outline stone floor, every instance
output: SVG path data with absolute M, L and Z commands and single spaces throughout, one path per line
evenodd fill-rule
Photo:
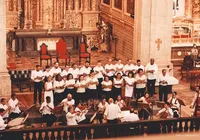
M 28 57 L 30 56 L 19 56 L 14 52 L 13 52 L 10 50 L 7 51 L 7 55 L 8 59 L 7 60 L 8 64 L 8 68 L 16 69 L 20 70 L 21 69 L 34 69 L 35 67 L 35 65 L 39 64 L 39 55 Z M 190 84 L 185 81 L 182 81 L 180 80 L 178 85 L 174 85 L 173 87 L 173 91 L 177 91 L 178 95 L 179 98 L 183 99 L 186 105 L 182 107 L 182 111 L 185 117 L 190 115 L 192 110 L 189 107 L 195 92 L 190 90 L 189 85 Z M 92 51 L 91 56 L 91 65 L 95 65 L 98 60 L 102 60 L 102 61 L 103 66 L 107 62 L 108 58 L 114 57 L 114 54 L 112 53 L 104 53 L 96 51 Z M 71 58 L 71 63 L 77 63 L 79 62 L 78 57 L 78 51 L 76 50 L 74 51 L 73 52 Z M 174 76 L 178 79 L 180 79 L 180 67 L 174 67 L 173 72 L 174 72 Z M 24 94 L 22 95 L 28 94 L 32 94 L 28 91 L 22 92 L 24 93 L 17 92 L 17 94 Z M 126 63 L 122 56 L 117 58 L 121 58 L 123 63 Z M 64 62 L 62 62 L 60 63 L 61 67 L 64 66 Z M 44 60 L 43 67 L 45 67 L 45 62 Z M 53 63 L 54 62 L 57 60 L 53 59 Z M 84 60 L 81 62 L 84 63 Z

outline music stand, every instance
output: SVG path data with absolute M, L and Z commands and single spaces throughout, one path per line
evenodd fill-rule
M 146 112 L 147 110 L 147 112 L 150 116 L 151 119 L 153 119 L 153 115 L 148 111 L 148 108 L 150 108 L 150 105 L 147 103 L 138 102 L 138 108 L 144 109 Z M 143 113 L 143 119 L 144 117 L 144 111 Z M 152 111 L 153 113 L 153 110 Z
M 56 106 L 53 110 L 54 114 L 56 115 L 57 121 L 58 123 L 59 119 L 59 115 L 61 114 L 62 116 L 63 110 L 63 105 L 60 105 Z M 56 126 L 56 123 L 55 124 Z
M 186 106 L 183 100 L 178 98 L 177 99 L 180 105 L 180 118 L 181 116 L 181 106 Z

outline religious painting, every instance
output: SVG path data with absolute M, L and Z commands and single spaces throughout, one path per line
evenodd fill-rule
M 110 0 L 103 0 L 103 4 L 104 3 L 108 5 L 110 5 Z
M 127 0 L 127 13 L 134 14 L 135 4 L 135 0 Z
M 114 7 L 118 9 L 122 10 L 122 0 L 114 0 Z

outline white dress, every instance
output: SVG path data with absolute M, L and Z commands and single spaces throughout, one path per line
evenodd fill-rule
M 53 94 L 53 90 L 49 91 L 46 91 L 45 89 L 44 96 L 44 102 L 46 102 L 46 98 L 48 95 L 51 99 L 51 102 L 53 106 L 54 104 L 54 99 Z M 53 83 L 51 82 L 46 82 L 47 86 L 47 90 L 51 88 L 53 88 Z
M 125 89 L 125 97 L 132 97 L 133 93 L 133 86 L 130 86 L 126 84 Z M 125 78 L 125 82 L 131 85 L 132 84 L 135 82 L 135 78 L 131 78 L 127 77 Z

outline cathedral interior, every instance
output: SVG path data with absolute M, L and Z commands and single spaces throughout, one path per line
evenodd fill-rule
M 27 82 L 27 77 L 36 65 L 40 65 L 43 70 L 47 64 L 51 66 L 59 59 L 57 46 L 66 47 L 67 58 L 59 60 L 60 67 L 64 69 L 66 65 L 76 64 L 80 67 L 85 64 L 85 60 L 90 62 L 90 66 L 95 67 L 100 60 L 102 65 L 106 65 L 111 57 L 115 65 L 119 59 L 125 65 L 130 58 L 135 65 L 138 59 L 141 59 L 141 64 L 145 66 L 152 57 L 157 65 L 159 73 L 165 68 L 171 77 L 171 90 L 177 92 L 180 99 L 185 103 L 181 108 L 181 116 L 183 117 L 176 120 L 177 128 L 173 127 L 174 123 L 173 119 L 167 122 L 158 119 L 153 120 L 149 120 L 151 125 L 147 127 L 147 123 L 144 121 L 139 125 L 135 123 L 127 125 L 130 129 L 125 134 L 119 133 L 122 139 L 131 139 L 134 134 L 143 134 L 137 139 L 153 139 L 157 138 L 161 139 L 175 139 L 180 138 L 184 139 L 186 134 L 195 139 L 199 138 L 199 133 L 186 132 L 193 129 L 199 130 L 200 123 L 198 118 L 191 117 L 193 110 L 190 105 L 196 92 L 195 89 L 200 83 L 200 53 L 196 54 L 193 58 L 193 49 L 195 43 L 197 47 L 197 52 L 200 52 L 199 48 L 200 44 L 200 0 L 116 0 L 0 0 L 0 9 L 0 51 L 2 51 L 0 69 L 0 96 L 9 99 L 12 92 L 18 94 L 18 99 L 23 101 L 26 106 L 31 106 L 33 102 L 33 86 Z M 68 136 L 68 130 L 73 130 L 78 131 L 77 127 L 70 127 L 66 129 L 56 126 L 50 130 L 44 127 L 36 129 L 39 125 L 37 123 L 31 132 L 31 128 L 23 128 L 23 132 L 24 140 L 29 139 L 47 139 L 47 137 L 62 139 Z M 151 129 L 157 126 L 156 120 L 163 127 L 160 129 L 167 129 L 166 132 L 162 132 L 158 135 L 146 136 L 147 133 L 151 133 Z M 100 124 L 94 124 L 95 127 L 89 126 L 83 126 L 82 129 L 92 129 L 95 138 L 95 133 L 104 128 Z M 114 125 L 106 128 L 109 129 L 116 126 L 118 133 L 120 129 L 127 129 L 125 123 L 120 126 Z M 41 56 L 45 46 L 48 55 L 43 58 Z M 185 134 L 169 135 L 172 132 L 179 132 L 185 131 Z M 131 129 L 139 131 L 133 134 Z M 15 134 L 15 130 L 13 131 L 8 131 L 11 134 Z M 97 134 L 98 138 L 105 137 Z M 155 90 L 158 94 L 158 85 Z M 156 105 L 155 110 L 160 110 Z M 163 133 L 168 133 L 167 138 Z M 122 98 L 126 93 L 122 92 Z M 157 93 L 155 99 L 159 98 Z M 5 135 L 10 134 L 5 131 Z M 86 48 L 81 49 L 82 45 Z M 0 130 L 0 137 L 2 135 Z

